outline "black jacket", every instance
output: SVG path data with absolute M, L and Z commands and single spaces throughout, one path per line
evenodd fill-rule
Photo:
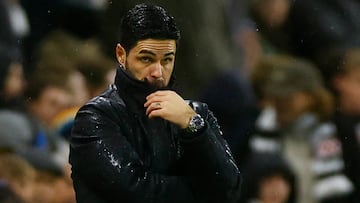
M 133 79 L 118 68 L 115 83 L 103 94 L 95 98 L 82 107 L 77 114 L 72 132 L 70 151 L 70 162 L 72 166 L 72 177 L 78 203 L 107 202 L 124 202 L 128 203 L 143 202 L 166 203 L 217 202 L 236 202 L 240 185 L 240 174 L 235 164 L 229 149 L 223 138 L 215 117 L 207 108 L 206 104 L 195 102 L 189 103 L 206 121 L 206 129 L 194 138 L 186 138 L 186 133 L 174 125 L 162 119 L 149 119 L 145 114 L 144 102 L 146 96 L 155 90 L 144 83 Z
M 360 115 L 347 115 L 340 112 L 336 112 L 333 119 L 337 129 L 337 133 L 338 137 L 341 142 L 342 149 L 345 166 L 345 172 L 354 185 L 354 201 L 351 202 L 360 202 L 360 173 L 359 175 L 360 167 L 360 137 L 359 133 L 360 119 Z

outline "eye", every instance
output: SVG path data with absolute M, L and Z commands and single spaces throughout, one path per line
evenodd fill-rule
M 152 60 L 152 58 L 147 56 L 144 56 L 140 58 L 141 62 L 146 63 L 150 63 Z
M 164 64 L 172 63 L 173 62 L 173 58 L 171 57 L 166 57 L 168 58 L 164 58 L 163 61 Z

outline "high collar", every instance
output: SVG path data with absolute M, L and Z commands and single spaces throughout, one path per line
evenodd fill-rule
M 128 74 L 121 65 L 118 66 L 115 78 L 115 84 L 117 88 L 117 90 L 119 94 L 124 100 L 127 104 L 131 106 L 130 108 L 133 108 L 145 110 L 143 106 L 143 105 L 146 101 L 146 97 L 150 94 L 158 90 L 168 90 L 173 88 L 175 80 L 173 76 L 171 78 L 168 86 L 164 88 L 157 88 L 148 84 L 148 83 L 138 80 Z

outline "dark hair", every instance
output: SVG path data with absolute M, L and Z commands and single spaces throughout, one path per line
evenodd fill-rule
M 159 6 L 153 5 L 142 4 L 138 4 L 127 12 L 127 13 L 122 19 L 119 32 L 119 42 L 124 48 L 127 52 L 136 45 L 137 41 L 148 39 L 172 39 L 176 40 L 177 45 L 180 38 L 180 32 L 177 26 L 173 17 L 169 15 L 167 11 L 163 8 Z

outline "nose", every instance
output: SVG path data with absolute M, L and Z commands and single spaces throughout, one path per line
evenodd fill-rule
M 157 62 L 153 65 L 153 66 L 151 70 L 151 73 L 150 73 L 152 77 L 157 78 L 161 78 L 162 76 L 162 66 L 160 62 L 161 61 Z

